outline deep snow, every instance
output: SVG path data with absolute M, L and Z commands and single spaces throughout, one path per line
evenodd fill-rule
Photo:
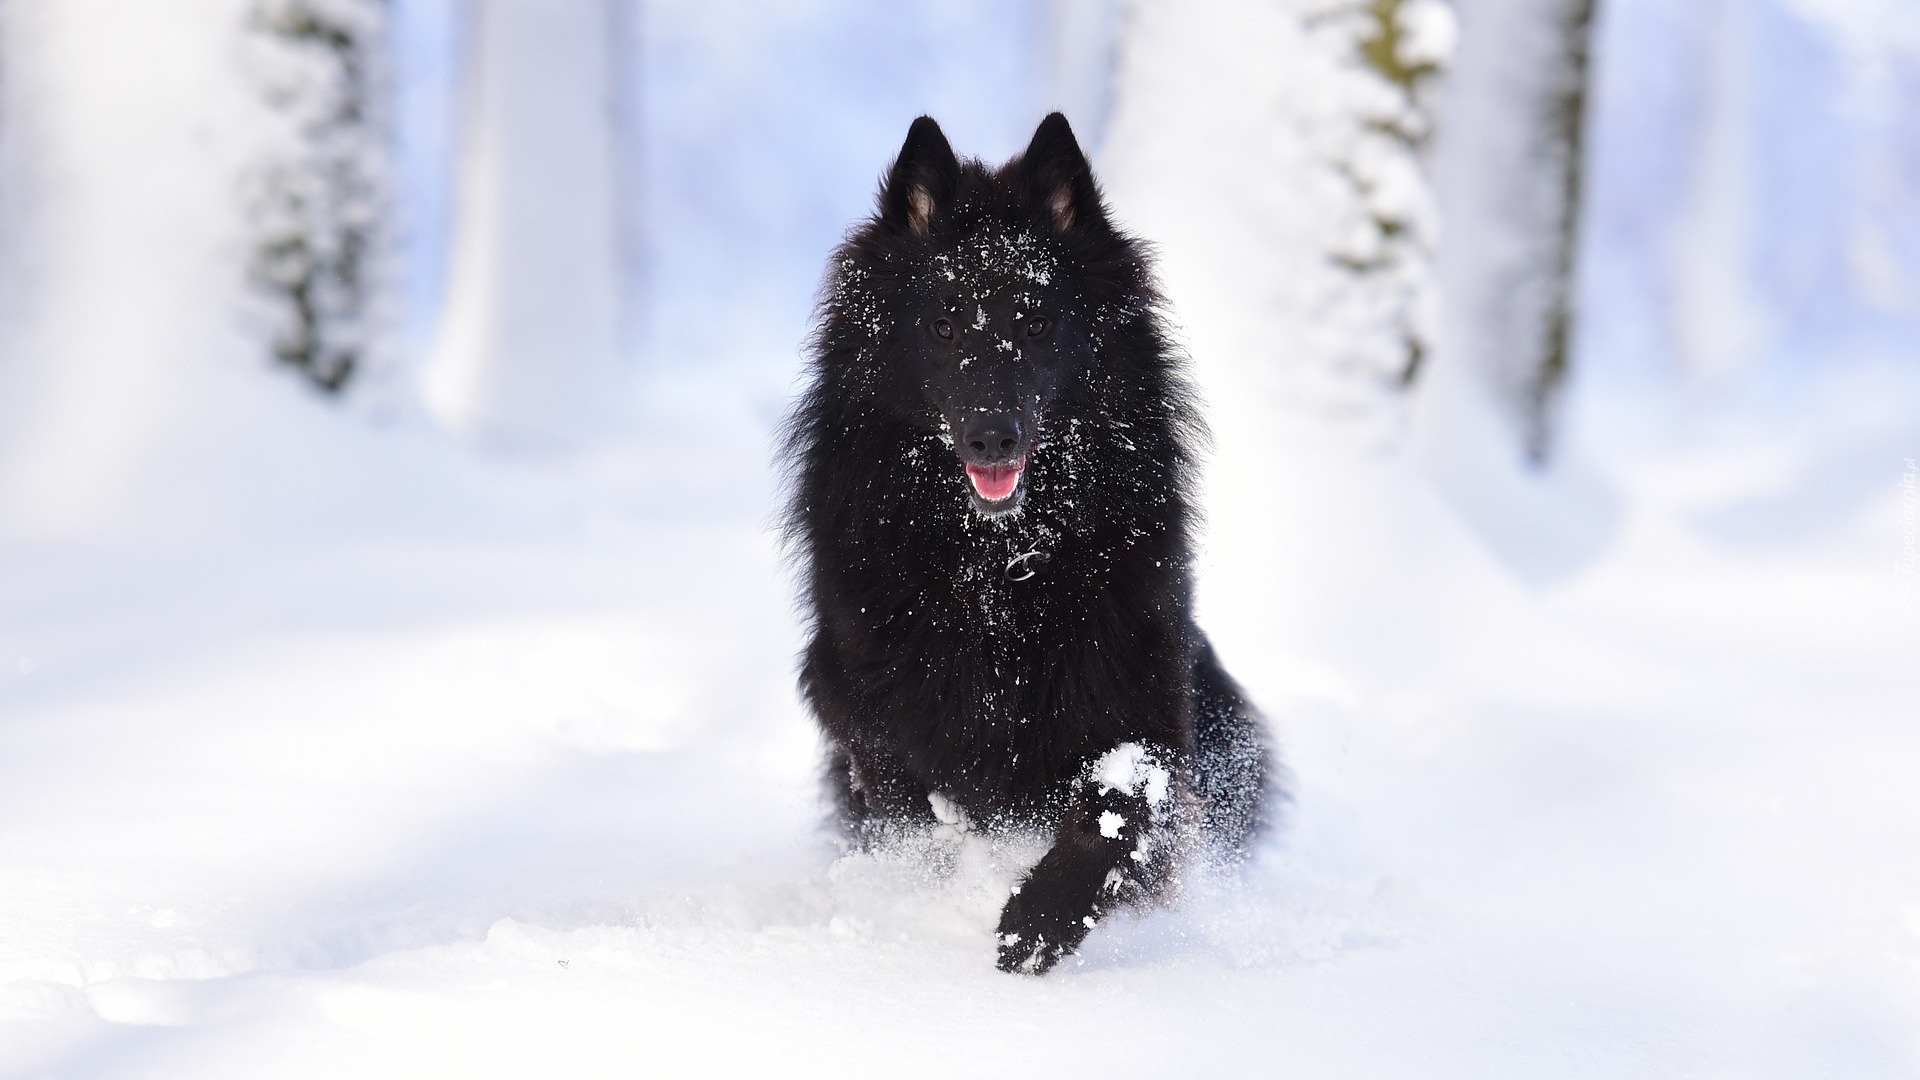
M 1606 556 L 1548 595 L 1516 585 L 1406 465 L 1302 438 L 1294 464 L 1272 474 L 1296 520 L 1261 598 L 1235 596 L 1235 567 L 1211 565 L 1205 618 L 1225 657 L 1277 720 L 1296 781 L 1287 827 L 1244 883 L 1198 882 L 1183 908 L 1113 921 L 1053 978 L 1029 983 L 991 969 L 991 923 L 1021 855 L 949 836 L 889 858 L 838 857 L 815 828 L 814 743 L 789 689 L 795 631 L 773 550 L 749 514 L 641 515 L 544 536 L 372 537 L 282 548 L 8 551 L 0 827 L 0 1062 L 14 1075 L 378 1075 L 753 1068 L 1024 1072 L 1110 1054 L 1123 1075 L 1191 1062 L 1282 1063 L 1309 1075 L 1912 1075 L 1920 994 L 1920 812 L 1912 799 L 1915 617 L 1896 608 L 1891 558 L 1898 484 L 1805 550 L 1742 550 L 1692 525 L 1703 491 L 1642 491 Z M 1719 449 L 1686 461 L 1704 478 L 1757 464 Z
M 1198 878 L 1179 908 L 1112 920 L 1044 981 L 993 970 L 993 919 L 1031 849 L 946 829 L 884 856 L 841 857 L 819 827 L 815 741 L 791 689 L 798 626 L 771 532 L 770 413 L 793 363 L 754 350 L 785 333 L 813 277 L 776 262 L 735 305 L 691 306 L 738 235 L 681 222 L 694 270 L 659 289 L 692 318 L 652 333 L 687 362 L 651 376 L 629 440 L 561 459 L 500 459 L 454 445 L 412 411 L 379 424 L 318 406 L 291 380 L 231 378 L 253 360 L 243 334 L 181 304 L 216 287 L 218 254 L 161 260 L 192 231 L 142 206 L 212 191 L 231 147 L 161 163 L 157 193 L 95 179 L 27 233 L 67 242 L 40 281 L 110 271 L 138 302 L 91 322 L 71 292 L 12 347 L 87 351 L 56 389 L 164 356 L 164 399 L 113 397 L 97 429 L 63 432 L 35 456 L 17 426 L 0 445 L 35 513 L 0 513 L 0 1075 L 77 1077 L 787 1073 L 1285 1072 L 1306 1076 L 1912 1076 L 1920 1073 L 1919 597 L 1898 568 L 1920 434 L 1920 374 L 1908 353 L 1853 336 L 1741 382 L 1664 377 L 1610 325 L 1574 395 L 1567 462 L 1545 479 L 1498 467 L 1498 434 L 1461 444 L 1472 397 L 1428 402 L 1454 434 L 1389 439 L 1310 409 L 1258 408 L 1263 379 L 1233 366 L 1292 316 L 1223 289 L 1238 262 L 1227 220 L 1182 214 L 1180 159 L 1140 151 L 1156 110 L 1179 105 L 1167 83 L 1147 105 L 1119 96 L 1109 181 L 1124 215 L 1166 249 L 1169 291 L 1215 409 L 1201 617 L 1226 662 L 1273 718 L 1294 783 L 1284 826 L 1242 880 Z M 33 136 L 75 174 L 149 145 L 143 126 L 86 101 Z M 1600 290 L 1589 300 L 1610 316 L 1639 318 L 1631 296 Z M 817 211 L 780 258 L 833 238 Z M 890 126 L 873 163 L 840 161 L 864 184 L 897 137 Z

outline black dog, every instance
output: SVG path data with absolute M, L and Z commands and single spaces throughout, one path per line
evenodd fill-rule
M 1111 226 L 1090 169 L 1063 115 L 1041 122 L 1026 152 L 997 170 L 957 158 L 932 118 L 916 119 L 881 191 L 877 216 L 857 227 L 832 259 L 812 353 L 811 382 L 787 423 L 787 450 L 794 475 L 786 530 L 805 560 L 813 629 L 800 684 L 831 746 L 830 782 L 846 825 L 857 838 L 940 819 L 1049 828 L 1055 843 L 1008 900 L 999 923 L 999 966 L 1042 973 L 1075 948 L 1110 905 L 1163 889 L 1181 851 L 1200 838 L 1240 853 L 1258 825 L 1270 768 L 1261 724 L 1191 618 L 1190 530 L 1196 442 L 1204 437 L 1177 354 L 1166 338 L 1143 246 Z

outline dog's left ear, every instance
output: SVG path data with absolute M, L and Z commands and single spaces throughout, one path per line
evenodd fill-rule
M 1054 111 L 1041 122 L 1021 160 L 1027 198 L 1056 230 L 1062 234 L 1106 222 L 1104 212 L 1090 166 L 1063 114 Z

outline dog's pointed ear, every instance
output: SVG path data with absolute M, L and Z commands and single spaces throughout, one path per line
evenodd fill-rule
M 1037 128 L 1021 162 L 1027 198 L 1058 233 L 1066 233 L 1105 222 L 1105 215 L 1089 163 L 1063 114 L 1055 112 L 1048 115 Z
M 931 117 L 923 115 L 914 121 L 881 193 L 880 205 L 882 221 L 921 236 L 928 235 L 938 217 L 950 208 L 957 192 L 959 177 L 959 164 L 949 143 L 937 123 Z

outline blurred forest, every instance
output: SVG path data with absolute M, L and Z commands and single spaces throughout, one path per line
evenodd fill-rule
M 0 1076 L 631 1075 L 1118 1072 L 1467 1077 L 1913 1076 L 1920 1072 L 1920 745 L 1911 662 L 1920 643 L 1920 2 L 1853 0 L 0 0 Z M 1003 162 L 1052 108 L 1068 113 L 1119 223 L 1149 241 L 1212 428 L 1197 576 L 1200 622 L 1273 725 L 1292 779 L 1285 821 L 1239 880 L 1195 880 L 1180 906 L 1103 921 L 1076 960 L 1037 985 L 993 971 L 991 928 L 1019 866 L 980 836 L 932 837 L 919 853 L 843 853 L 819 832 L 818 745 L 793 691 L 801 629 L 775 537 L 776 427 L 795 390 L 824 259 L 872 198 L 913 117 L 935 115 L 960 152 Z
M 1723 389 L 1825 357 L 1903 350 L 1920 331 L 1913 296 L 1920 237 L 1908 101 L 1916 80 L 1908 17 L 1872 0 L 1726 0 L 1676 9 L 1646 0 L 1387 0 L 1242 4 L 1199 16 L 1118 0 L 1013 0 L 911 8 L 498 0 L 208 0 L 175 13 L 144 50 L 110 0 L 51 6 L 15 0 L 7 6 L 0 157 L 8 437 L 0 468 L 17 519 L 40 517 L 38 469 L 63 471 L 47 529 L 143 467 L 153 449 L 129 433 L 186 422 L 196 390 L 110 405 L 93 387 L 181 381 L 180 355 L 221 356 L 218 381 L 270 378 L 273 367 L 371 415 L 417 414 L 451 434 L 497 447 L 576 448 L 609 437 L 691 367 L 739 369 L 733 388 L 764 418 L 784 393 L 822 254 L 864 204 L 910 113 L 933 111 L 976 153 L 1003 158 L 1041 110 L 1063 104 L 1097 157 L 1122 217 L 1172 248 L 1187 233 L 1234 294 L 1232 319 L 1195 311 L 1190 322 L 1261 328 L 1198 362 L 1223 392 L 1251 391 L 1263 407 L 1350 417 L 1390 443 L 1415 426 L 1447 456 L 1485 434 L 1545 466 L 1564 423 L 1564 390 L 1601 364 Z M 124 64 L 82 66 L 53 59 L 101 19 L 128 27 Z M 123 341 L 80 318 L 109 279 L 145 294 L 149 322 L 122 311 Z M 1180 121 L 1220 136 L 1181 145 L 1165 129 Z

